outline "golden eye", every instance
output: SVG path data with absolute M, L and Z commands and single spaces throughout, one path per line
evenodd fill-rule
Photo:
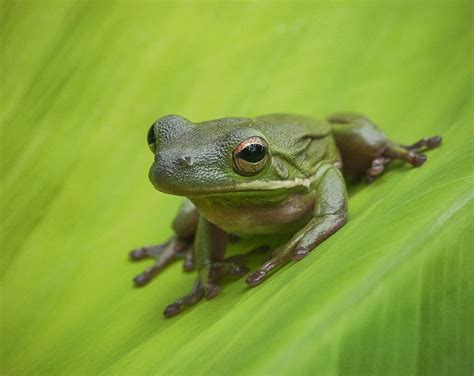
M 239 174 L 245 176 L 250 176 L 258 174 L 266 166 L 269 159 L 269 154 L 267 142 L 262 138 L 257 136 L 253 136 L 243 141 L 233 150 L 233 158 L 234 170 Z
M 156 139 L 154 131 L 154 123 L 149 129 L 147 135 L 147 139 L 148 145 L 151 151 L 155 154 L 156 152 Z

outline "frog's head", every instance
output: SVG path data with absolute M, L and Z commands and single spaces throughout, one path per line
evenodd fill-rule
M 151 127 L 148 132 L 148 143 L 155 156 L 155 160 L 150 169 L 149 176 L 150 180 L 156 189 L 166 193 L 190 197 L 202 195 L 266 191 L 277 189 L 281 184 L 283 188 L 289 188 L 286 181 L 288 171 L 282 171 L 272 163 L 272 151 L 266 136 L 254 126 L 254 120 L 243 118 L 230 118 L 195 124 L 185 118 L 175 115 L 170 115 L 159 119 Z

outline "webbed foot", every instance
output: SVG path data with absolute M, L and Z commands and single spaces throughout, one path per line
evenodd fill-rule
M 177 300 L 173 303 L 167 306 L 163 312 L 164 316 L 168 318 L 176 315 L 183 311 L 186 308 L 194 305 L 199 302 L 202 298 L 208 294 L 203 284 L 198 280 L 193 287 L 190 293 Z M 209 291 L 213 291 L 209 295 L 208 299 L 212 298 L 218 294 L 219 290 L 218 286 L 209 286 Z
M 277 249 L 269 259 L 255 271 L 249 274 L 246 279 L 246 283 L 251 287 L 253 287 L 259 284 L 264 281 L 271 272 L 283 265 L 291 260 L 298 261 L 309 255 L 310 251 L 305 245 L 299 245 L 295 247 L 289 247 L 285 250 L 283 245 L 282 249 Z
M 166 307 L 163 314 L 168 318 L 177 315 L 187 308 L 193 306 L 205 297 L 208 300 L 213 298 L 218 295 L 221 289 L 219 282 L 223 277 L 228 276 L 241 277 L 249 272 L 249 268 L 243 264 L 248 258 L 254 255 L 267 252 L 269 248 L 263 245 L 262 247 L 256 248 L 246 253 L 234 256 L 231 256 L 220 261 L 213 261 L 209 267 L 208 271 L 204 274 L 208 275 L 207 283 L 202 282 L 200 279 L 195 283 L 190 293 L 182 297 Z
M 206 284 L 199 279 L 194 285 L 190 293 L 180 298 L 166 307 L 163 313 L 165 317 L 169 318 L 174 316 L 180 313 L 185 309 L 194 305 L 205 297 L 208 301 L 219 294 L 221 287 L 216 283 L 209 280 Z
M 419 152 L 431 149 L 438 147 L 441 143 L 443 139 L 439 136 L 432 136 L 434 137 L 424 138 L 413 144 L 409 145 L 401 145 L 390 141 L 380 157 L 373 159 L 369 168 L 366 172 L 366 179 L 369 183 L 374 181 L 384 170 L 386 164 L 393 160 L 399 159 L 408 162 L 414 167 L 418 167 L 424 164 L 427 160 L 427 156 Z
M 135 277 L 134 282 L 136 286 L 142 286 L 146 284 L 175 260 L 184 259 L 183 268 L 186 271 L 193 271 L 195 266 L 193 240 L 184 240 L 173 236 L 172 238 L 163 244 L 146 246 L 133 250 L 129 253 L 130 259 L 134 261 L 148 258 L 152 258 L 156 260 L 154 264 Z
M 204 298 L 211 299 L 218 295 L 221 289 L 218 282 L 224 275 L 242 276 L 250 270 L 246 266 L 230 261 L 224 260 L 220 262 L 213 262 L 210 267 L 208 273 L 209 278 L 207 283 L 203 283 L 200 279 L 195 283 L 190 293 L 182 297 L 166 307 L 163 313 L 166 318 L 174 316 L 180 313 L 185 309 L 194 305 Z
M 246 279 L 246 283 L 251 287 L 258 285 L 264 281 L 272 272 L 285 264 L 291 259 L 291 255 L 289 251 L 292 246 L 283 245 L 280 248 L 273 252 L 272 256 L 268 259 L 256 270 L 248 274 Z

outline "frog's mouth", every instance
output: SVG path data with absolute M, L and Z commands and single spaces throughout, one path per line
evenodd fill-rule
M 263 180 L 244 182 L 239 182 L 234 184 L 218 185 L 211 187 L 205 188 L 197 186 L 195 187 L 179 187 L 175 186 L 169 187 L 161 182 L 155 181 L 151 181 L 156 189 L 162 192 L 187 197 L 204 196 L 249 193 L 253 192 L 256 193 L 284 191 L 308 191 L 310 187 L 312 179 L 310 178 L 294 178 L 296 179 L 283 181 L 269 180 Z
M 223 184 L 216 184 L 213 186 L 192 185 L 184 184 L 181 180 L 181 184 L 176 184 L 175 180 L 158 178 L 153 171 L 150 171 L 150 180 L 156 189 L 162 192 L 175 195 L 188 197 L 235 194 L 245 193 L 247 195 L 251 194 L 260 195 L 266 192 L 268 193 L 272 192 L 274 193 L 290 191 L 296 192 L 297 191 L 304 192 L 309 191 L 312 184 L 323 176 L 327 170 L 332 164 L 317 164 L 309 176 L 283 180 L 263 180 L 263 179 L 247 181 L 239 181 Z

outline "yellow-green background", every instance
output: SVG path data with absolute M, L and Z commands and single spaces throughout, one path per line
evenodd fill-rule
M 270 2 L 18 1 L 1 0 L 1 224 L 1 373 L 14 375 L 37 374 L 53 375 L 228 374 L 394 374 L 473 374 L 473 175 L 473 6 L 471 1 Z M 146 130 L 157 117 L 174 112 L 196 121 L 235 115 L 246 116 L 288 111 L 320 117 L 337 110 L 355 110 L 372 116 L 396 141 L 411 142 L 434 133 L 444 136 L 444 146 L 429 153 L 429 162 L 419 170 L 400 165 L 371 186 L 352 190 L 349 224 L 304 260 L 287 267 L 258 288 L 247 290 L 242 280 L 226 285 L 220 296 L 168 321 L 161 316 L 164 306 L 189 290 L 194 277 L 175 264 L 145 289 L 134 289 L 130 279 L 148 264 L 130 264 L 127 259 L 127 250 L 143 244 L 164 241 L 171 233 L 170 224 L 180 199 L 155 192 L 146 177 L 152 158 L 145 141 Z

